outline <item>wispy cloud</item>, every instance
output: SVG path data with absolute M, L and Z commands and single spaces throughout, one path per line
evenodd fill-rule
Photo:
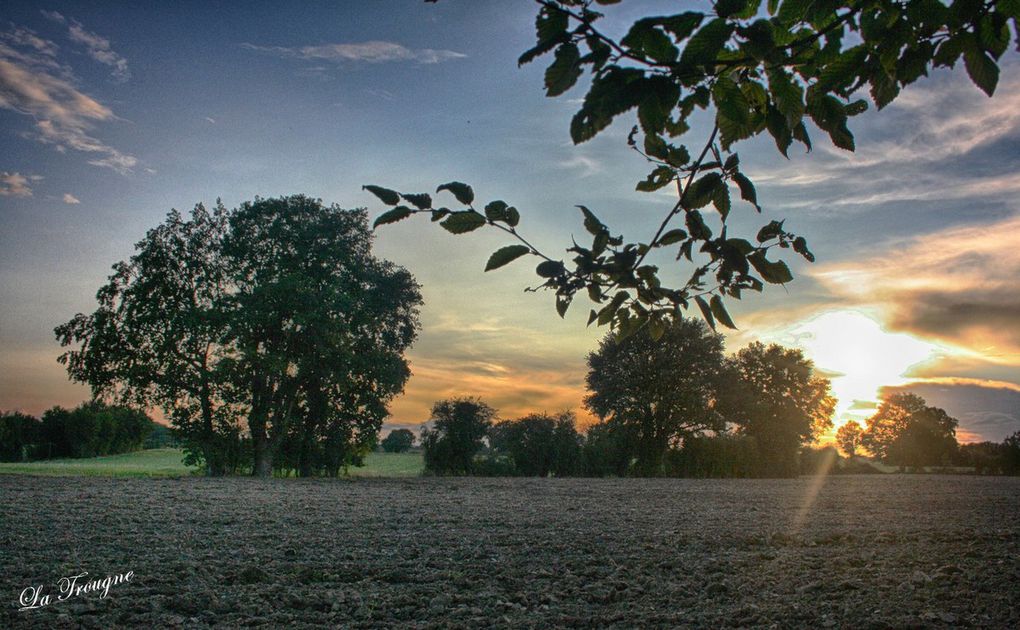
M 91 155 L 88 163 L 124 173 L 130 172 L 138 162 L 136 158 L 106 144 L 91 134 L 95 124 L 117 119 L 111 109 L 79 89 L 77 79 L 69 67 L 60 63 L 56 58 L 57 46 L 23 29 L 14 28 L 0 35 L 0 108 L 11 110 L 32 118 L 34 122 L 32 131 L 24 132 L 27 136 L 45 144 L 53 145 L 59 151 L 73 150 Z
M 286 58 L 292 58 L 310 61 L 327 61 L 337 63 L 374 63 L 407 62 L 422 64 L 434 64 L 466 57 L 465 54 L 449 50 L 429 49 L 413 49 L 394 42 L 378 41 L 369 41 L 360 43 L 342 43 L 297 47 L 261 46 L 248 43 L 243 43 L 242 47 L 255 51 L 266 53 Z
M 64 193 L 62 199 L 65 204 L 72 205 L 81 204 L 80 200 L 73 195 L 69 193 Z
M 949 343 L 974 353 L 992 363 L 1020 366 L 1020 296 L 1017 292 L 1017 279 L 1020 275 L 1020 251 L 1015 247 L 1020 240 L 1020 213 L 1006 219 L 986 224 L 956 227 L 896 242 L 886 242 L 872 255 L 861 253 L 851 262 L 821 266 L 809 273 L 836 295 L 852 305 L 870 306 L 881 310 L 888 325 L 893 329 Z
M 127 60 L 111 49 L 109 40 L 87 30 L 79 23 L 74 20 L 69 27 L 69 36 L 71 40 L 82 44 L 86 47 L 88 55 L 98 62 L 111 67 L 113 79 L 124 82 L 130 79 L 131 75 Z
M 42 176 L 26 176 L 16 172 L 10 173 L 5 171 L 0 174 L 0 196 L 5 196 L 25 198 L 33 196 L 33 190 L 28 182 L 41 180 Z

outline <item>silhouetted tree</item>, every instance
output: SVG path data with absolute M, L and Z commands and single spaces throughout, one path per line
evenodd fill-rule
M 494 409 L 478 399 L 470 398 L 455 398 L 435 403 L 432 409 L 430 421 L 432 427 L 425 426 L 420 433 L 426 471 L 440 475 L 469 475 L 475 470 L 475 456 L 483 446 L 483 440 L 486 436 L 496 414 Z
M 948 463 L 957 446 L 955 434 L 958 421 L 939 408 L 927 406 L 924 399 L 913 393 L 895 393 L 883 400 L 875 414 L 868 419 L 866 428 L 862 436 L 862 444 L 867 450 L 887 463 L 898 466 L 919 468 L 924 466 L 943 465 Z
M 142 411 L 121 405 L 109 405 L 96 400 L 82 404 L 72 410 L 54 407 L 44 413 L 36 434 L 36 442 L 32 450 L 35 458 L 82 458 L 130 452 L 141 449 L 154 429 L 155 423 Z
M 937 67 L 953 67 L 961 61 L 972 81 L 990 97 L 1000 78 L 997 61 L 1016 39 L 1017 3 L 991 0 L 915 1 L 883 0 L 814 2 L 805 0 L 713 2 L 709 11 L 684 10 L 672 15 L 641 15 L 629 28 L 597 26 L 605 8 L 576 0 L 539 0 L 535 45 L 520 56 L 519 65 L 553 53 L 544 77 L 548 97 L 562 96 L 588 73 L 585 95 L 570 123 L 570 136 L 577 145 L 595 137 L 620 116 L 636 109 L 638 123 L 626 139 L 650 164 L 651 172 L 636 188 L 644 193 L 675 186 L 678 198 L 664 208 L 660 226 L 645 240 L 627 243 L 586 208 L 580 207 L 593 242 L 570 247 L 568 265 L 537 249 L 524 235 L 518 210 L 502 201 L 475 202 L 472 188 L 456 181 L 437 187 L 452 192 L 460 204 L 452 211 L 426 194 L 402 194 L 376 186 L 366 186 L 391 208 L 377 219 L 378 224 L 395 222 L 417 213 L 427 214 L 452 234 L 466 233 L 487 225 L 503 231 L 514 242 L 492 253 L 485 269 L 497 268 L 525 255 L 536 256 L 541 286 L 554 290 L 557 310 L 561 315 L 579 293 L 593 301 L 592 319 L 628 334 L 646 323 L 660 324 L 697 304 L 706 318 L 733 327 L 722 300 L 739 298 L 745 290 L 761 291 L 765 283 L 786 284 L 794 278 L 786 262 L 774 258 L 778 249 L 792 250 L 813 261 L 805 239 L 787 232 L 783 221 L 770 221 L 752 239 L 753 229 L 743 237 L 730 217 L 739 214 L 730 197 L 736 192 L 758 212 L 762 211 L 755 187 L 743 172 L 733 147 L 738 141 L 769 135 L 785 157 L 795 140 L 810 151 L 809 122 L 824 132 L 836 147 L 853 152 L 856 142 L 847 122 L 868 109 L 868 102 L 859 96 L 865 87 L 879 110 L 893 102 L 904 88 Z M 669 273 L 662 273 L 648 258 L 665 249 Z M 700 125 L 697 146 L 682 145 L 694 124 Z M 681 276 L 675 261 L 691 263 Z
M 681 448 L 671 450 L 667 458 L 669 474 L 673 476 L 701 478 L 746 478 L 760 476 L 762 468 L 757 441 L 752 437 L 744 435 L 722 434 L 693 436 L 685 439 Z
M 987 474 L 991 475 L 1004 474 L 1007 467 L 1006 461 L 1007 457 L 1007 447 L 1005 443 L 997 443 L 987 441 L 978 443 L 960 444 L 954 458 L 954 464 L 961 466 L 973 467 L 976 474 L 982 475 Z
M 1003 443 L 1003 451 L 1004 473 L 1010 475 L 1020 475 L 1020 430 L 1005 439 Z
M 41 422 L 33 416 L 16 411 L 9 411 L 0 414 L 0 461 L 7 462 L 18 462 L 31 459 L 41 436 Z
M 515 474 L 526 476 L 570 476 L 579 472 L 581 456 L 581 437 L 576 430 L 574 416 L 568 411 L 555 416 L 544 414 L 533 414 L 514 420 L 503 421 L 493 425 L 489 432 L 490 446 L 495 453 L 505 453 L 509 455 Z
M 835 400 L 830 394 L 830 380 L 815 375 L 813 363 L 804 357 L 801 351 L 774 344 L 767 346 L 755 341 L 728 360 L 730 382 L 725 389 L 721 406 L 725 411 L 727 421 L 734 423 L 740 433 L 756 438 L 763 469 L 760 473 L 769 476 L 795 476 L 798 472 L 798 452 L 801 445 L 811 441 L 832 425 Z
M 627 475 L 631 467 L 634 448 L 631 427 L 615 422 L 602 421 L 587 428 L 582 449 L 582 474 L 594 477 L 614 476 L 622 477 Z
M 413 432 L 407 429 L 397 429 L 392 431 L 382 440 L 381 445 L 384 451 L 390 453 L 401 453 L 406 452 L 412 447 L 415 437 Z
M 855 456 L 861 444 L 861 438 L 863 430 L 859 424 L 852 420 L 847 422 L 838 429 L 835 437 L 838 447 L 843 451 L 846 456 L 851 458 Z
M 610 333 L 601 341 L 599 349 L 588 356 L 587 386 L 591 393 L 583 400 L 586 407 L 606 421 L 627 427 L 623 433 L 632 439 L 633 455 L 637 460 L 633 470 L 637 475 L 652 476 L 663 473 L 663 457 L 670 445 L 677 443 L 683 438 L 703 430 L 721 428 L 722 419 L 715 407 L 724 366 L 723 339 L 698 320 L 682 319 L 660 329 L 649 327 L 625 338 Z
M 223 360 L 231 351 L 222 344 L 229 324 L 223 309 L 230 283 L 221 247 L 228 228 L 226 209 L 219 202 L 211 212 L 199 203 L 187 219 L 173 209 L 163 224 L 147 232 L 145 238 L 135 245 L 136 253 L 128 261 L 115 264 L 108 283 L 97 292 L 99 308 L 90 315 L 79 314 L 54 330 L 62 346 L 79 345 L 59 356 L 74 381 L 89 384 L 95 397 L 108 396 L 132 405 L 162 407 L 180 432 L 186 447 L 205 464 L 208 475 L 219 475 L 227 472 L 222 460 L 223 442 L 236 433 L 241 411 L 227 403 L 231 378 L 222 368 Z

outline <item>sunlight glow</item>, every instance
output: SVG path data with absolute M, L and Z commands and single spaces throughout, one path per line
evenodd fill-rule
M 873 412 L 868 405 L 876 403 L 881 387 L 902 385 L 908 382 L 907 373 L 912 367 L 936 357 L 940 352 L 940 347 L 907 334 L 886 332 L 877 321 L 860 311 L 841 310 L 827 312 L 797 327 L 792 332 L 808 357 L 814 361 L 816 367 L 831 378 L 833 394 L 838 398 L 835 422 L 837 427 L 852 419 L 862 420 Z

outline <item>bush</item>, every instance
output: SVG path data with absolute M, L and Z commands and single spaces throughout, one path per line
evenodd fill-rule
M 509 457 L 511 467 L 510 474 L 525 476 L 573 476 L 581 470 L 581 437 L 576 430 L 574 416 L 568 411 L 554 417 L 544 414 L 533 414 L 516 420 L 499 422 L 490 428 L 488 435 L 491 450 L 494 455 Z
M 407 429 L 397 429 L 390 432 L 381 442 L 381 446 L 386 453 L 400 453 L 407 452 L 412 447 L 415 437 L 413 432 Z
M 9 462 L 19 462 L 34 458 L 41 431 L 42 425 L 38 419 L 30 415 L 14 411 L 9 411 L 0 415 L 0 461 Z
M 682 448 L 670 450 L 666 459 L 667 472 L 672 476 L 703 478 L 742 478 L 755 477 L 761 475 L 761 464 L 757 442 L 753 437 L 722 434 L 714 436 L 696 436 L 685 439 Z

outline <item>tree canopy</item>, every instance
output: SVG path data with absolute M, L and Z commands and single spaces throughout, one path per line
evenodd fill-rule
M 662 474 L 662 457 L 668 448 L 688 436 L 707 429 L 723 429 L 722 417 L 715 408 L 724 371 L 723 339 L 698 319 L 676 320 L 666 327 L 657 341 L 648 329 L 625 338 L 610 333 L 601 341 L 599 349 L 588 356 L 587 386 L 591 393 L 584 400 L 585 406 L 601 418 L 617 424 L 634 441 L 637 459 L 636 472 L 646 475 Z
M 496 413 L 495 409 L 478 399 L 472 398 L 455 398 L 436 402 L 433 406 L 430 418 L 431 427 L 425 426 L 420 433 L 426 471 L 436 474 L 468 475 L 475 470 L 475 456 L 483 446 L 483 441 L 493 423 Z
M 724 390 L 720 405 L 727 421 L 737 426 L 739 433 L 755 437 L 766 474 L 781 476 L 797 475 L 797 452 L 802 444 L 812 440 L 831 427 L 836 400 L 830 395 L 830 381 L 815 374 L 813 363 L 804 357 L 801 351 L 774 344 L 767 346 L 758 341 L 738 351 L 729 361 L 731 380 Z
M 946 465 L 957 447 L 955 434 L 958 421 L 940 408 L 928 406 L 923 398 L 913 393 L 895 393 L 883 400 L 875 414 L 868 419 L 866 428 L 862 436 L 862 445 L 875 456 L 893 465 L 917 468 L 925 466 Z
M 162 407 L 181 433 L 192 456 L 205 462 L 209 474 L 223 474 L 237 468 L 242 428 L 250 432 L 254 474 L 267 475 L 282 465 L 307 475 L 317 471 L 335 474 L 373 446 L 389 400 L 401 391 L 410 373 L 402 352 L 416 339 L 421 298 L 418 285 L 407 271 L 371 255 L 372 234 L 364 210 L 344 210 L 301 195 L 250 202 L 231 212 L 219 204 L 212 213 L 197 205 L 189 220 L 172 210 L 164 224 L 148 232 L 128 261 L 116 264 L 109 283 L 98 291 L 99 308 L 91 315 L 80 314 L 54 331 L 63 346 L 74 346 L 60 357 L 72 379 L 91 385 L 94 395 Z
M 885 108 L 907 87 L 936 68 L 962 65 L 976 86 L 991 97 L 999 80 L 998 60 L 1016 38 L 1020 4 L 1014 0 L 768 0 L 721 0 L 710 10 L 641 17 L 618 39 L 600 30 L 601 6 L 620 4 L 618 0 L 537 0 L 536 44 L 519 57 L 521 66 L 549 54 L 553 55 L 544 77 L 546 96 L 559 97 L 588 75 L 587 91 L 570 124 L 570 137 L 577 145 L 595 137 L 621 115 L 636 109 L 637 120 L 627 144 L 651 166 L 650 174 L 635 187 L 646 193 L 674 185 L 678 199 L 665 211 L 659 228 L 646 239 L 629 242 L 584 205 L 579 207 L 592 244 L 574 242 L 565 261 L 541 252 L 522 234 L 520 211 L 505 200 L 477 201 L 471 185 L 452 181 L 435 188 L 450 193 L 461 207 L 448 208 L 425 193 L 401 193 L 372 184 L 365 187 L 391 208 L 375 219 L 376 227 L 424 213 L 451 233 L 462 234 L 487 226 L 504 231 L 513 242 L 493 253 L 484 267 L 488 272 L 529 254 L 538 259 L 539 287 L 555 291 L 557 312 L 562 316 L 579 292 L 593 303 L 588 319 L 627 334 L 648 323 L 658 335 L 665 321 L 679 317 L 695 303 L 708 324 L 734 327 L 724 301 L 794 279 L 788 264 L 776 255 L 784 249 L 814 261 L 806 240 L 790 231 L 782 220 L 770 220 L 755 234 L 736 235 L 727 220 L 738 212 L 763 212 L 762 203 L 734 148 L 740 141 L 768 133 L 784 157 L 795 141 L 810 151 L 818 129 L 838 148 L 853 152 L 856 143 L 848 121 L 870 107 Z M 686 281 L 670 287 L 659 268 L 684 260 L 691 271 Z M 709 112 L 710 125 L 694 130 L 692 124 L 699 111 Z M 732 203 L 736 194 L 746 205 Z

